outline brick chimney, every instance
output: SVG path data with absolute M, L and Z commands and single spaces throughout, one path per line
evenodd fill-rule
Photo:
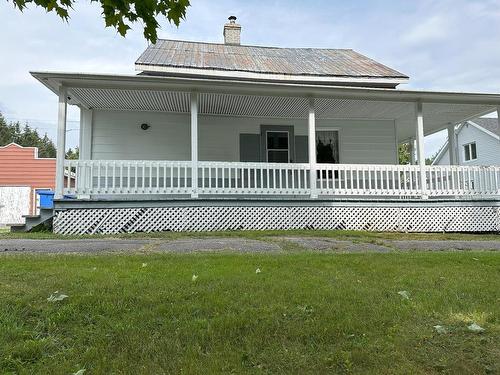
M 241 26 L 235 22 L 237 18 L 235 16 L 231 16 L 228 18 L 229 22 L 224 25 L 224 33 L 223 31 L 224 39 L 224 43 L 230 45 L 240 45 L 240 42 Z

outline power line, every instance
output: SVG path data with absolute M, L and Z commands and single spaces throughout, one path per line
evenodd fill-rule
M 5 114 L 5 119 L 12 122 L 28 122 L 43 123 L 47 123 L 57 125 L 57 121 L 51 120 L 43 120 L 37 119 L 23 118 L 13 117 L 6 115 Z M 72 120 L 68 119 L 67 122 L 77 123 L 81 122 L 78 120 Z
M 6 120 L 10 122 L 15 122 L 26 123 L 32 127 L 33 129 L 45 131 L 50 130 L 57 130 L 57 122 L 50 120 L 26 119 L 28 118 L 18 118 L 14 117 L 6 116 Z M 47 123 L 55 125 L 53 126 L 55 127 L 38 126 L 37 123 Z M 71 127 L 66 130 L 66 132 L 77 130 L 79 130 L 79 126 L 78 128 L 73 128 Z M 79 120 L 67 120 L 67 123 L 79 123 Z

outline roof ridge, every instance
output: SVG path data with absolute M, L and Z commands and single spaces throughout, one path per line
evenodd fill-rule
M 204 44 L 224 46 L 235 47 L 249 47 L 253 48 L 276 49 L 292 49 L 315 50 L 322 50 L 345 51 L 353 51 L 359 54 L 359 53 L 355 51 L 351 48 L 336 48 L 314 47 L 284 47 L 272 46 L 250 45 L 243 44 L 237 45 L 230 45 L 222 43 L 214 42 L 192 41 L 188 40 L 174 39 L 162 38 L 158 38 L 157 41 L 180 42 L 198 44 Z M 154 44 L 147 46 L 153 48 Z

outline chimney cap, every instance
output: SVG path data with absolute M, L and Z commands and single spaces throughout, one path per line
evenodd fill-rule
M 235 22 L 237 18 L 236 16 L 232 15 L 228 17 L 228 19 L 230 22 L 231 23 L 235 23 Z

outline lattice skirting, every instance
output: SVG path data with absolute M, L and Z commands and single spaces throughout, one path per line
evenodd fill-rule
M 496 232 L 500 230 L 500 208 L 484 206 L 456 206 L 376 207 L 350 206 L 189 206 L 145 208 L 79 208 L 57 211 L 53 224 L 54 232 L 60 234 L 106 234 L 167 231 L 199 231 L 293 229 L 331 229 L 415 232 Z

